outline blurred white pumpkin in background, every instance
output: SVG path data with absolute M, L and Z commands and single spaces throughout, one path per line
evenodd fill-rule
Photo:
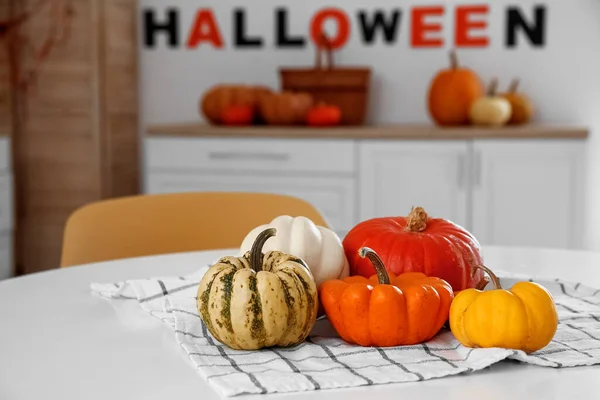
M 489 87 L 486 95 L 479 98 L 472 103 L 469 112 L 469 119 L 473 125 L 483 126 L 498 127 L 506 125 L 511 118 L 512 112 L 512 107 L 510 102 L 506 98 L 496 94 L 498 83 L 498 79 L 493 79 Z
M 250 250 L 258 234 L 268 228 L 276 228 L 276 236 L 269 238 L 263 247 L 263 253 L 276 250 L 299 257 L 304 260 L 309 267 L 318 287 L 327 280 L 334 279 L 343 279 L 349 275 L 349 268 L 347 259 L 345 255 L 341 240 L 335 232 L 325 227 L 315 225 L 310 219 L 301 216 L 295 217 L 285 215 L 277 217 L 268 224 L 259 226 L 250 231 L 244 239 L 240 248 L 240 256 Z

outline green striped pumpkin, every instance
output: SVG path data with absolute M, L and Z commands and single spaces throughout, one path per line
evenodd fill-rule
M 318 309 L 318 298 L 316 284 L 308 266 L 302 259 L 279 251 L 273 251 L 263 254 L 262 248 L 267 239 L 275 235 L 277 230 L 271 228 L 265 230 L 258 235 L 251 249 L 241 257 L 227 256 L 220 259 L 209 269 L 202 279 L 198 288 L 197 305 L 199 313 L 207 328 L 214 338 L 233 349 L 253 350 L 273 346 L 293 346 L 305 340 L 314 325 Z

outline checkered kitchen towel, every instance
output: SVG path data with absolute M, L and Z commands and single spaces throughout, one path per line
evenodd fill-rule
M 257 351 L 243 351 L 233 350 L 221 344 L 208 333 L 196 310 L 196 293 L 199 282 L 208 266 L 189 276 L 144 279 L 108 284 L 92 284 L 92 291 L 113 299 L 129 299 L 138 301 L 142 309 L 162 320 L 175 331 L 175 336 L 197 370 L 223 396 L 261 393 L 292 392 L 426 380 L 480 370 L 504 359 L 511 359 L 544 367 L 558 368 L 600 364 L 600 291 L 575 283 L 535 280 L 553 292 L 558 308 L 560 323 L 554 339 L 547 347 L 531 355 L 518 351 L 495 348 L 489 349 L 472 349 L 461 346 L 449 331 L 444 331 L 426 344 L 388 348 L 367 348 L 350 345 L 338 338 L 326 320 L 318 320 L 308 340 L 293 348 L 274 348 Z M 499 273 L 506 288 L 522 277 Z

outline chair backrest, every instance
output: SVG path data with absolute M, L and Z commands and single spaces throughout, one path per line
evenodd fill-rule
M 100 201 L 83 206 L 74 212 L 67 221 L 64 232 L 61 262 L 61 267 L 140 256 L 224 248 L 237 248 L 250 230 L 262 224 L 266 224 L 279 215 L 304 216 L 310 219 L 317 225 L 328 226 L 325 220 L 318 210 L 306 201 L 294 197 L 274 194 L 257 193 L 202 192 L 134 196 Z

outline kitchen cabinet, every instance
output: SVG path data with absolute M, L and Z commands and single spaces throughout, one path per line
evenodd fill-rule
M 412 206 L 422 206 L 432 215 L 442 216 L 464 226 L 468 226 L 468 180 L 469 176 L 466 172 L 468 157 L 468 147 L 465 142 L 438 141 L 434 142 L 402 141 L 365 141 L 360 144 L 359 154 L 358 195 L 360 206 L 360 220 L 383 216 L 407 215 Z
M 288 195 L 304 199 L 318 208 L 338 234 L 343 235 L 355 224 L 354 180 L 350 178 L 338 177 L 272 176 L 263 173 L 247 174 L 218 173 L 154 173 L 148 184 L 147 193 L 168 193 L 198 191 L 230 191 L 276 193 Z
M 548 140 L 525 141 L 521 140 L 476 140 L 449 142 L 365 142 L 360 145 L 359 176 L 360 219 L 391 215 L 405 215 L 412 206 L 423 206 L 431 216 L 442 216 L 463 226 L 474 234 L 482 244 L 571 248 L 581 248 L 583 227 L 582 217 L 584 193 L 583 189 L 584 147 L 580 141 Z
M 322 140 L 309 141 L 284 139 L 251 139 L 241 140 L 209 138 L 201 140 L 187 139 L 152 139 L 147 142 L 148 178 L 145 191 L 149 193 L 168 193 L 192 191 L 233 191 L 278 193 L 302 198 L 317 207 L 340 236 L 344 235 L 356 222 L 355 179 L 355 145 L 352 141 Z
M 443 130 L 435 128 L 348 128 L 328 130 L 308 130 L 300 128 L 207 128 L 208 132 L 192 126 L 187 128 L 159 128 L 145 139 L 146 162 L 145 191 L 151 193 L 194 191 L 257 191 L 287 194 L 305 199 L 319 208 L 335 231 L 342 237 L 358 222 L 374 217 L 406 215 L 413 206 L 423 206 L 431 216 L 449 219 L 471 231 L 483 245 L 504 245 L 581 248 L 583 233 L 585 140 L 583 130 L 525 127 L 494 130 L 461 128 Z
M 472 231 L 481 242 L 502 245 L 580 248 L 582 243 L 584 200 L 584 143 L 576 141 L 500 141 L 488 141 L 474 142 L 472 155 L 473 163 L 472 213 L 473 217 Z

